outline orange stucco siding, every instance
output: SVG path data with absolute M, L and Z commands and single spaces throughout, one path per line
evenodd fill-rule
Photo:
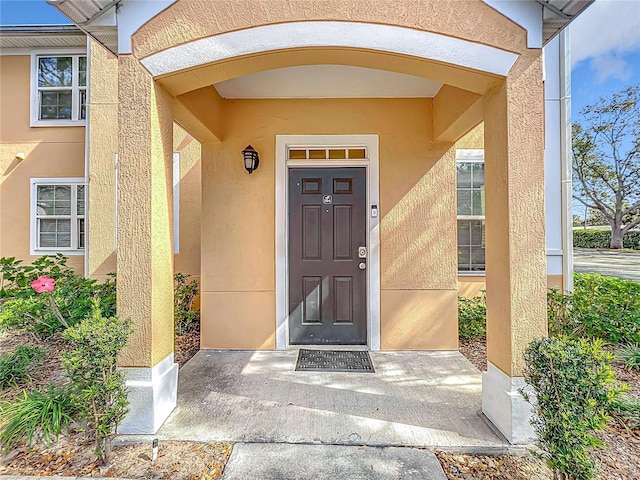
M 40 255 L 30 256 L 30 178 L 72 178 L 84 177 L 84 127 L 30 127 L 30 103 L 31 57 L 27 55 L 0 55 L 0 97 L 2 101 L 0 112 L 0 220 L 0 257 L 16 257 L 27 262 L 35 260 Z M 68 264 L 83 273 L 84 255 L 71 255 Z M 24 153 L 24 161 L 16 158 L 18 153 Z

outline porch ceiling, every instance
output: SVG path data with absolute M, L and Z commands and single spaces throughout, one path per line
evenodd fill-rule
M 269 70 L 246 75 L 216 83 L 214 86 L 221 97 L 230 99 L 251 98 L 257 99 L 268 98 L 433 98 L 441 88 L 441 83 L 420 77 L 376 69 L 342 65 L 303 65 Z

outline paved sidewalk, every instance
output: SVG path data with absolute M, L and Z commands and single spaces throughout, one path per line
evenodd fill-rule
M 606 251 L 579 249 L 574 249 L 574 271 L 582 273 L 597 273 L 609 276 L 615 276 L 625 279 L 640 282 L 640 252 L 636 253 L 629 253 Z

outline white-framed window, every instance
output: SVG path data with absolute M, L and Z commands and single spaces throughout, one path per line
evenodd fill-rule
M 457 199 L 458 272 L 465 274 L 485 272 L 485 185 L 484 162 L 484 151 L 479 149 L 458 149 L 456 157 Z
M 42 51 L 31 53 L 31 126 L 76 126 L 85 124 L 87 97 L 87 80 L 88 76 L 86 51 L 74 49 L 70 50 Z
M 83 178 L 31 178 L 31 255 L 43 255 L 61 253 L 71 255 L 84 253 L 86 230 L 85 213 L 86 197 L 86 188 Z

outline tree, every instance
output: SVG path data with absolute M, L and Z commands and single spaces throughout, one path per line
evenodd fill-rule
M 575 199 L 587 206 L 602 213 L 612 230 L 611 241 L 611 248 L 623 248 L 623 236 L 631 229 L 640 225 L 640 85 L 630 85 L 608 98 L 601 97 L 595 104 L 584 107 L 580 112 L 581 122 L 577 122 L 572 125 L 572 140 Z

